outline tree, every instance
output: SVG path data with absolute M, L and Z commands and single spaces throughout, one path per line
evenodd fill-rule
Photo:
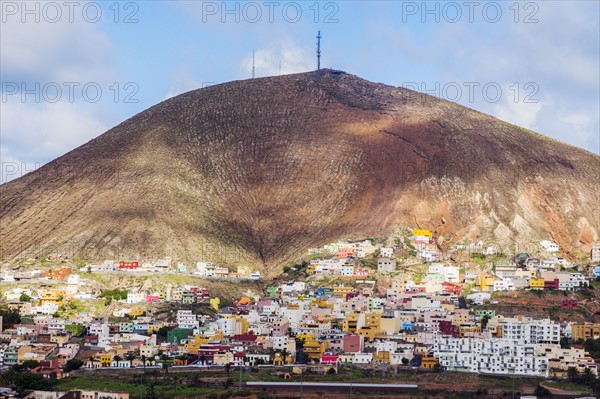
M 481 325 L 482 329 L 484 329 L 486 328 L 488 323 L 490 319 L 490 315 L 488 314 L 484 314 L 481 320 Z
M 230 377 L 231 364 L 230 363 L 226 363 L 228 364 L 225 364 L 225 368 L 227 375 L 228 380 Z
M 403 365 L 407 365 L 410 361 L 408 358 L 404 357 L 401 360 L 401 361 Z
M 98 362 L 97 361 L 95 357 L 94 356 L 90 356 L 89 359 L 90 362 L 92 366 L 93 369 L 94 367 L 94 363 Z
M 2 309 L 4 310 L 0 310 L 0 315 L 2 319 L 2 328 L 5 329 L 12 328 L 15 324 L 19 324 L 21 321 L 20 313 L 18 311 L 11 309 Z
M 145 397 L 148 399 L 159 399 L 158 393 L 157 392 L 153 384 L 152 384 L 148 386 L 145 393 Z
M 143 366 L 144 372 L 145 374 L 146 369 L 146 365 L 147 359 L 145 355 L 141 355 L 141 359 Z
M 63 369 L 65 372 L 69 372 L 81 368 L 83 365 L 83 361 L 79 359 L 75 358 L 74 358 L 67 361 Z
M 29 372 L 16 373 L 14 379 L 14 383 L 15 389 L 18 393 L 22 393 L 26 390 L 52 390 L 52 383 L 39 374 L 33 374 Z
M 118 367 L 118 363 L 122 360 L 122 357 L 117 354 L 118 355 L 113 356 L 113 361 L 117 363 L 117 367 Z
M 25 370 L 31 370 L 36 368 L 40 366 L 40 362 L 36 360 L 26 360 L 21 363 L 21 364 L 16 366 L 16 371 Z
M 132 367 L 132 363 L 136 356 L 132 353 L 127 353 L 125 357 L 126 360 L 129 361 L 129 365 L 130 369 Z
M 583 379 L 586 384 L 588 384 L 594 380 L 595 379 L 595 375 L 592 372 L 587 366 L 584 370 L 583 375 Z
M 539 397 L 546 397 L 550 395 L 550 391 L 544 387 L 540 384 L 539 383 L 534 392 L 535 395 Z
M 162 326 L 164 327 L 160 327 L 157 332 L 157 336 L 164 338 L 167 338 L 168 334 L 168 333 L 172 328 L 168 326 Z
M 19 301 L 22 302 L 29 302 L 31 299 L 32 298 L 28 295 L 24 293 L 22 293 L 19 298 Z
M 162 354 L 160 358 L 162 362 L 162 367 L 164 370 L 166 375 L 167 373 L 168 375 L 168 369 L 169 365 L 168 364 L 168 360 L 169 358 L 167 354 Z
M 567 371 L 567 375 L 569 379 L 573 382 L 575 382 L 579 377 L 579 372 L 576 367 L 568 367 Z

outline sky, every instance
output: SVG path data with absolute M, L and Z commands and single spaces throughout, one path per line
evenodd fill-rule
M 0 140 L 1 182 L 9 181 L 33 170 L 83 144 L 143 110 L 173 96 L 202 87 L 251 77 L 253 53 L 256 77 L 311 71 L 316 69 L 316 33 L 321 30 L 322 67 L 342 70 L 372 81 L 410 88 L 458 103 L 597 154 L 600 150 L 600 2 L 596 1 L 346 1 L 283 1 L 245 2 L 199 1 L 105 1 L 99 2 L 57 1 L 51 2 L 2 0 L 0 32 Z

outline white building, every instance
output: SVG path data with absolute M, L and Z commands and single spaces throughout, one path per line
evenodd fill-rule
M 253 280 L 259 280 L 261 279 L 261 275 L 260 272 L 256 271 L 253 271 L 250 275 L 250 279 Z
M 127 295 L 127 304 L 133 304 L 138 303 L 145 302 L 146 298 L 146 294 L 142 292 L 128 292 Z
M 559 245 L 553 242 L 546 240 L 542 240 L 541 242 L 540 240 L 540 245 L 548 252 L 558 252 L 559 250 Z
M 501 328 L 503 338 L 519 341 L 529 344 L 546 343 L 558 344 L 560 341 L 560 324 L 547 319 L 535 319 L 528 317 L 519 316 L 511 318 L 506 318 L 502 316 L 495 316 L 487 322 L 490 327 L 495 325 Z
M 600 262 L 600 242 L 596 242 L 592 247 L 590 257 L 591 255 L 591 262 Z
M 196 315 L 192 313 L 192 310 L 178 310 L 177 315 L 177 323 L 179 328 L 183 328 L 192 330 L 199 327 L 199 322 Z
M 459 283 L 459 268 L 452 266 L 446 266 L 440 263 L 432 264 L 428 267 L 428 272 L 425 278 L 426 281 L 437 282 L 442 282 Z
M 80 276 L 76 274 L 70 274 L 67 279 L 67 284 L 72 285 L 79 285 L 80 283 Z
M 382 258 L 378 258 L 377 263 L 377 271 L 381 273 L 381 272 L 385 273 L 394 272 L 396 269 L 396 260 L 392 258 L 386 257 Z
M 346 276 L 346 277 L 355 275 L 354 274 L 354 265 L 350 264 L 346 264 L 341 267 L 340 274 L 342 276 Z
M 364 258 L 366 255 L 366 249 L 363 247 L 358 247 L 357 250 L 356 254 L 357 258 Z
M 507 291 L 514 290 L 514 286 L 511 279 L 509 278 L 504 278 L 500 279 L 496 279 L 494 282 L 493 290 L 496 291 Z
M 392 248 L 384 247 L 380 249 L 380 256 L 384 258 L 392 258 L 394 255 L 394 249 Z
M 217 325 L 219 330 L 223 331 L 224 335 L 227 336 L 237 335 L 242 333 L 242 324 L 233 318 L 221 318 L 217 320 Z
M 537 354 L 537 344 L 529 344 L 505 338 L 493 339 L 471 338 L 457 338 L 436 334 L 433 347 L 433 355 L 439 359 L 440 365 L 447 370 L 479 373 L 508 374 L 548 377 L 548 358 Z

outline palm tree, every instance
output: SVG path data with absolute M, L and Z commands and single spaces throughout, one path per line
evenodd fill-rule
M 164 354 L 162 354 L 160 358 L 162 362 L 162 366 L 165 371 L 166 374 L 168 374 L 168 368 L 169 366 L 167 360 L 169 359 L 168 355 Z
M 567 371 L 567 375 L 569 379 L 573 382 L 575 382 L 579 377 L 579 372 L 576 367 L 568 367 Z
M 145 374 L 146 369 L 146 365 L 147 359 L 145 355 L 141 355 L 141 360 L 143 364 L 144 374 Z
M 128 362 L 129 360 L 129 366 L 131 369 L 133 360 L 135 360 L 135 355 L 132 353 L 127 353 L 127 355 L 125 357 Z
M 94 367 L 94 363 L 97 361 L 94 356 L 90 356 L 89 359 L 90 363 L 91 361 L 92 367 L 93 369 Z
M 229 381 L 230 375 L 230 373 L 231 365 L 232 364 L 228 363 L 225 365 L 225 369 L 227 373 L 227 377 Z

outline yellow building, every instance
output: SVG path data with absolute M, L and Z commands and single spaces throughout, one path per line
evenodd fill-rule
M 342 324 L 342 330 L 346 332 L 356 332 L 357 328 L 357 326 L 362 315 L 363 314 L 357 313 L 349 313 L 347 314 L 346 314 Z
M 326 342 L 320 342 L 314 339 L 308 341 L 304 344 L 303 351 L 305 353 L 309 356 L 311 360 L 320 361 L 322 354 L 326 351 L 328 346 Z
M 432 356 L 430 356 L 426 355 L 422 357 L 421 363 L 421 367 L 429 369 L 433 369 L 437 364 L 438 366 L 438 359 Z
M 401 322 L 400 318 L 396 317 L 382 316 L 380 319 L 380 324 L 379 329 L 381 332 L 392 333 L 390 334 L 395 334 L 399 332 L 401 326 Z
M 49 303 L 55 304 L 59 306 L 63 303 L 66 294 L 65 290 L 59 290 L 54 289 L 42 291 L 40 298 L 40 301 L 42 305 Z
M 206 337 L 203 335 L 195 335 L 193 340 L 189 341 L 186 345 L 186 350 L 191 354 L 198 354 L 199 349 L 202 344 L 206 344 L 210 342 L 210 339 Z
M 340 296 L 344 298 L 346 298 L 347 294 L 351 293 L 353 290 L 353 288 L 349 286 L 339 285 L 334 287 L 334 296 Z
M 573 324 L 571 328 L 572 328 L 572 339 L 575 341 L 581 339 L 585 340 L 590 338 L 595 339 L 600 337 L 600 324 L 596 323 L 592 324 L 593 323 L 586 323 L 584 324 Z
M 278 366 L 283 366 L 284 364 L 283 356 L 279 353 L 275 353 L 273 360 L 273 365 Z M 291 354 L 287 354 L 285 360 L 285 364 L 292 364 L 294 360 L 294 356 Z
M 413 230 L 413 234 L 416 236 L 426 236 L 431 238 L 433 234 L 428 230 Z
M 532 278 L 530 279 L 530 283 L 529 285 L 530 289 L 544 289 L 544 279 L 542 278 Z
M 220 298 L 210 298 L 210 300 L 209 301 L 211 306 L 217 311 L 219 310 L 220 300 Z
M 136 306 L 129 310 L 128 315 L 132 317 L 137 317 L 141 316 L 144 312 L 144 310 L 142 307 Z
M 375 339 L 379 333 L 379 331 L 375 329 L 368 327 L 363 327 L 356 331 L 356 334 L 363 336 L 364 338 L 365 339 L 371 342 L 375 340 Z
M 489 291 L 491 286 L 492 288 L 496 279 L 491 276 L 481 275 L 477 277 L 475 284 L 481 292 L 482 291 Z
M 301 339 L 306 343 L 311 340 L 314 340 L 314 335 L 310 333 L 300 333 L 296 335 L 297 340 L 298 339 Z
M 100 362 L 100 367 L 111 367 L 113 358 L 114 355 L 110 353 L 105 353 L 107 354 L 101 354 L 99 358 Z
M 459 326 L 459 335 L 461 338 L 464 337 L 471 337 L 479 335 L 481 332 L 481 326 L 475 325 L 471 326 Z
M 455 325 L 460 325 L 467 324 L 469 321 L 469 310 L 467 309 L 456 309 L 454 313 L 452 317 L 453 317 L 452 323 Z
M 381 325 L 381 321 L 382 315 L 378 313 L 367 313 L 365 316 L 365 327 L 371 328 L 376 330 L 380 330 Z
M 372 362 L 375 363 L 384 363 L 389 364 L 390 362 L 390 352 L 388 351 L 380 351 L 373 354 Z
M 451 313 L 455 311 L 455 305 L 450 303 L 441 303 L 440 305 L 443 310 L 447 313 Z
M 183 295 L 182 291 L 178 289 L 179 290 L 174 290 L 171 294 L 171 300 L 174 301 L 182 301 L 183 299 Z M 218 310 L 218 309 L 219 308 L 215 309 Z

